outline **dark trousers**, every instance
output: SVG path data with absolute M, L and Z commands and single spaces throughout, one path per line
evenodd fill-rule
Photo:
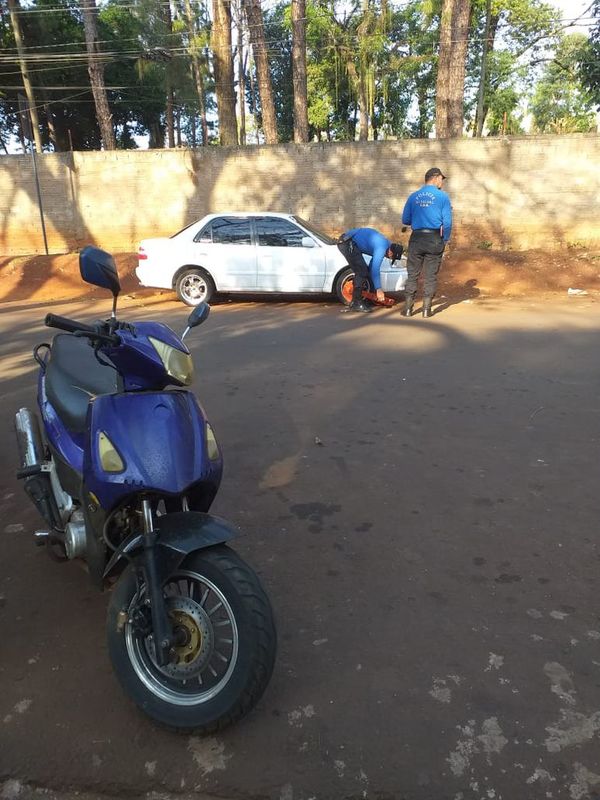
M 422 271 L 424 271 L 424 297 L 434 298 L 437 282 L 437 278 L 445 245 L 443 238 L 436 232 L 426 232 L 417 230 L 412 232 L 409 241 L 407 253 L 407 268 L 408 276 L 405 288 L 406 295 L 414 297 L 417 290 L 417 281 Z
M 361 251 L 351 238 L 338 244 L 338 248 L 346 259 L 348 264 L 354 271 L 352 302 L 360 301 L 362 297 L 362 292 L 366 285 L 367 290 L 370 286 L 370 278 L 369 269 L 364 259 Z

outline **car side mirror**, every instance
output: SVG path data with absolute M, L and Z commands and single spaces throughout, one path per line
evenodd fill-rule
M 316 246 L 314 241 L 311 237 L 307 236 L 303 236 L 302 239 L 302 247 L 308 248 L 312 248 Z

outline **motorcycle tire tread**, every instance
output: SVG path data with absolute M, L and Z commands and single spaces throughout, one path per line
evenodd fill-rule
M 155 697 L 143 686 L 135 674 L 124 644 L 124 632 L 117 632 L 117 615 L 130 601 L 135 582 L 132 566 L 127 568 L 116 585 L 109 605 L 107 625 L 108 648 L 116 675 L 124 690 L 142 710 L 158 723 L 169 729 L 190 731 L 203 735 L 213 734 L 229 726 L 247 714 L 256 704 L 267 687 L 273 671 L 277 647 L 277 636 L 270 603 L 255 573 L 234 551 L 225 545 L 218 545 L 190 554 L 182 565 L 183 569 L 195 569 L 194 565 L 200 563 L 199 574 L 207 564 L 212 575 L 205 573 L 212 581 L 217 574 L 224 578 L 224 583 L 219 584 L 220 589 L 232 590 L 238 596 L 227 595 L 235 613 L 240 635 L 240 652 L 235 670 L 227 684 L 217 696 L 205 704 L 201 704 L 197 707 L 173 706 Z M 210 705 L 220 706 L 220 710 L 209 719 L 199 719 Z M 236 696 L 229 701 L 223 699 L 237 683 Z M 244 638 L 246 646 L 242 654 L 241 642 Z M 247 630 L 242 631 L 242 623 Z

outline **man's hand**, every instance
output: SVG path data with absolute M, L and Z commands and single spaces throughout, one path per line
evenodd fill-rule
M 381 303 L 385 300 L 385 295 L 382 289 L 381 288 L 376 290 L 377 301 Z

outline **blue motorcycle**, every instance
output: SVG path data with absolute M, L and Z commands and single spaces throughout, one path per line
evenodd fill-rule
M 204 411 L 188 387 L 192 381 L 194 363 L 183 340 L 190 330 L 205 321 L 211 309 L 204 303 L 194 309 L 181 339 L 165 324 L 154 322 L 125 323 L 117 319 L 116 308 L 120 285 L 113 257 L 96 247 L 86 247 L 79 256 L 82 280 L 113 292 L 112 317 L 92 326 L 48 313 L 44 324 L 65 331 L 32 352 L 39 367 L 38 396 L 39 416 L 23 407 L 15 417 L 24 489 L 46 522 L 47 530 L 35 532 L 35 538 L 57 560 L 84 559 L 93 582 L 101 589 L 111 588 L 107 622 L 108 649 L 115 673 L 126 693 L 150 718 L 174 728 L 211 733 L 239 719 L 255 705 L 271 678 L 276 652 L 276 633 L 270 603 L 255 573 L 225 544 L 236 534 L 229 523 L 208 513 L 221 482 L 222 454 Z

